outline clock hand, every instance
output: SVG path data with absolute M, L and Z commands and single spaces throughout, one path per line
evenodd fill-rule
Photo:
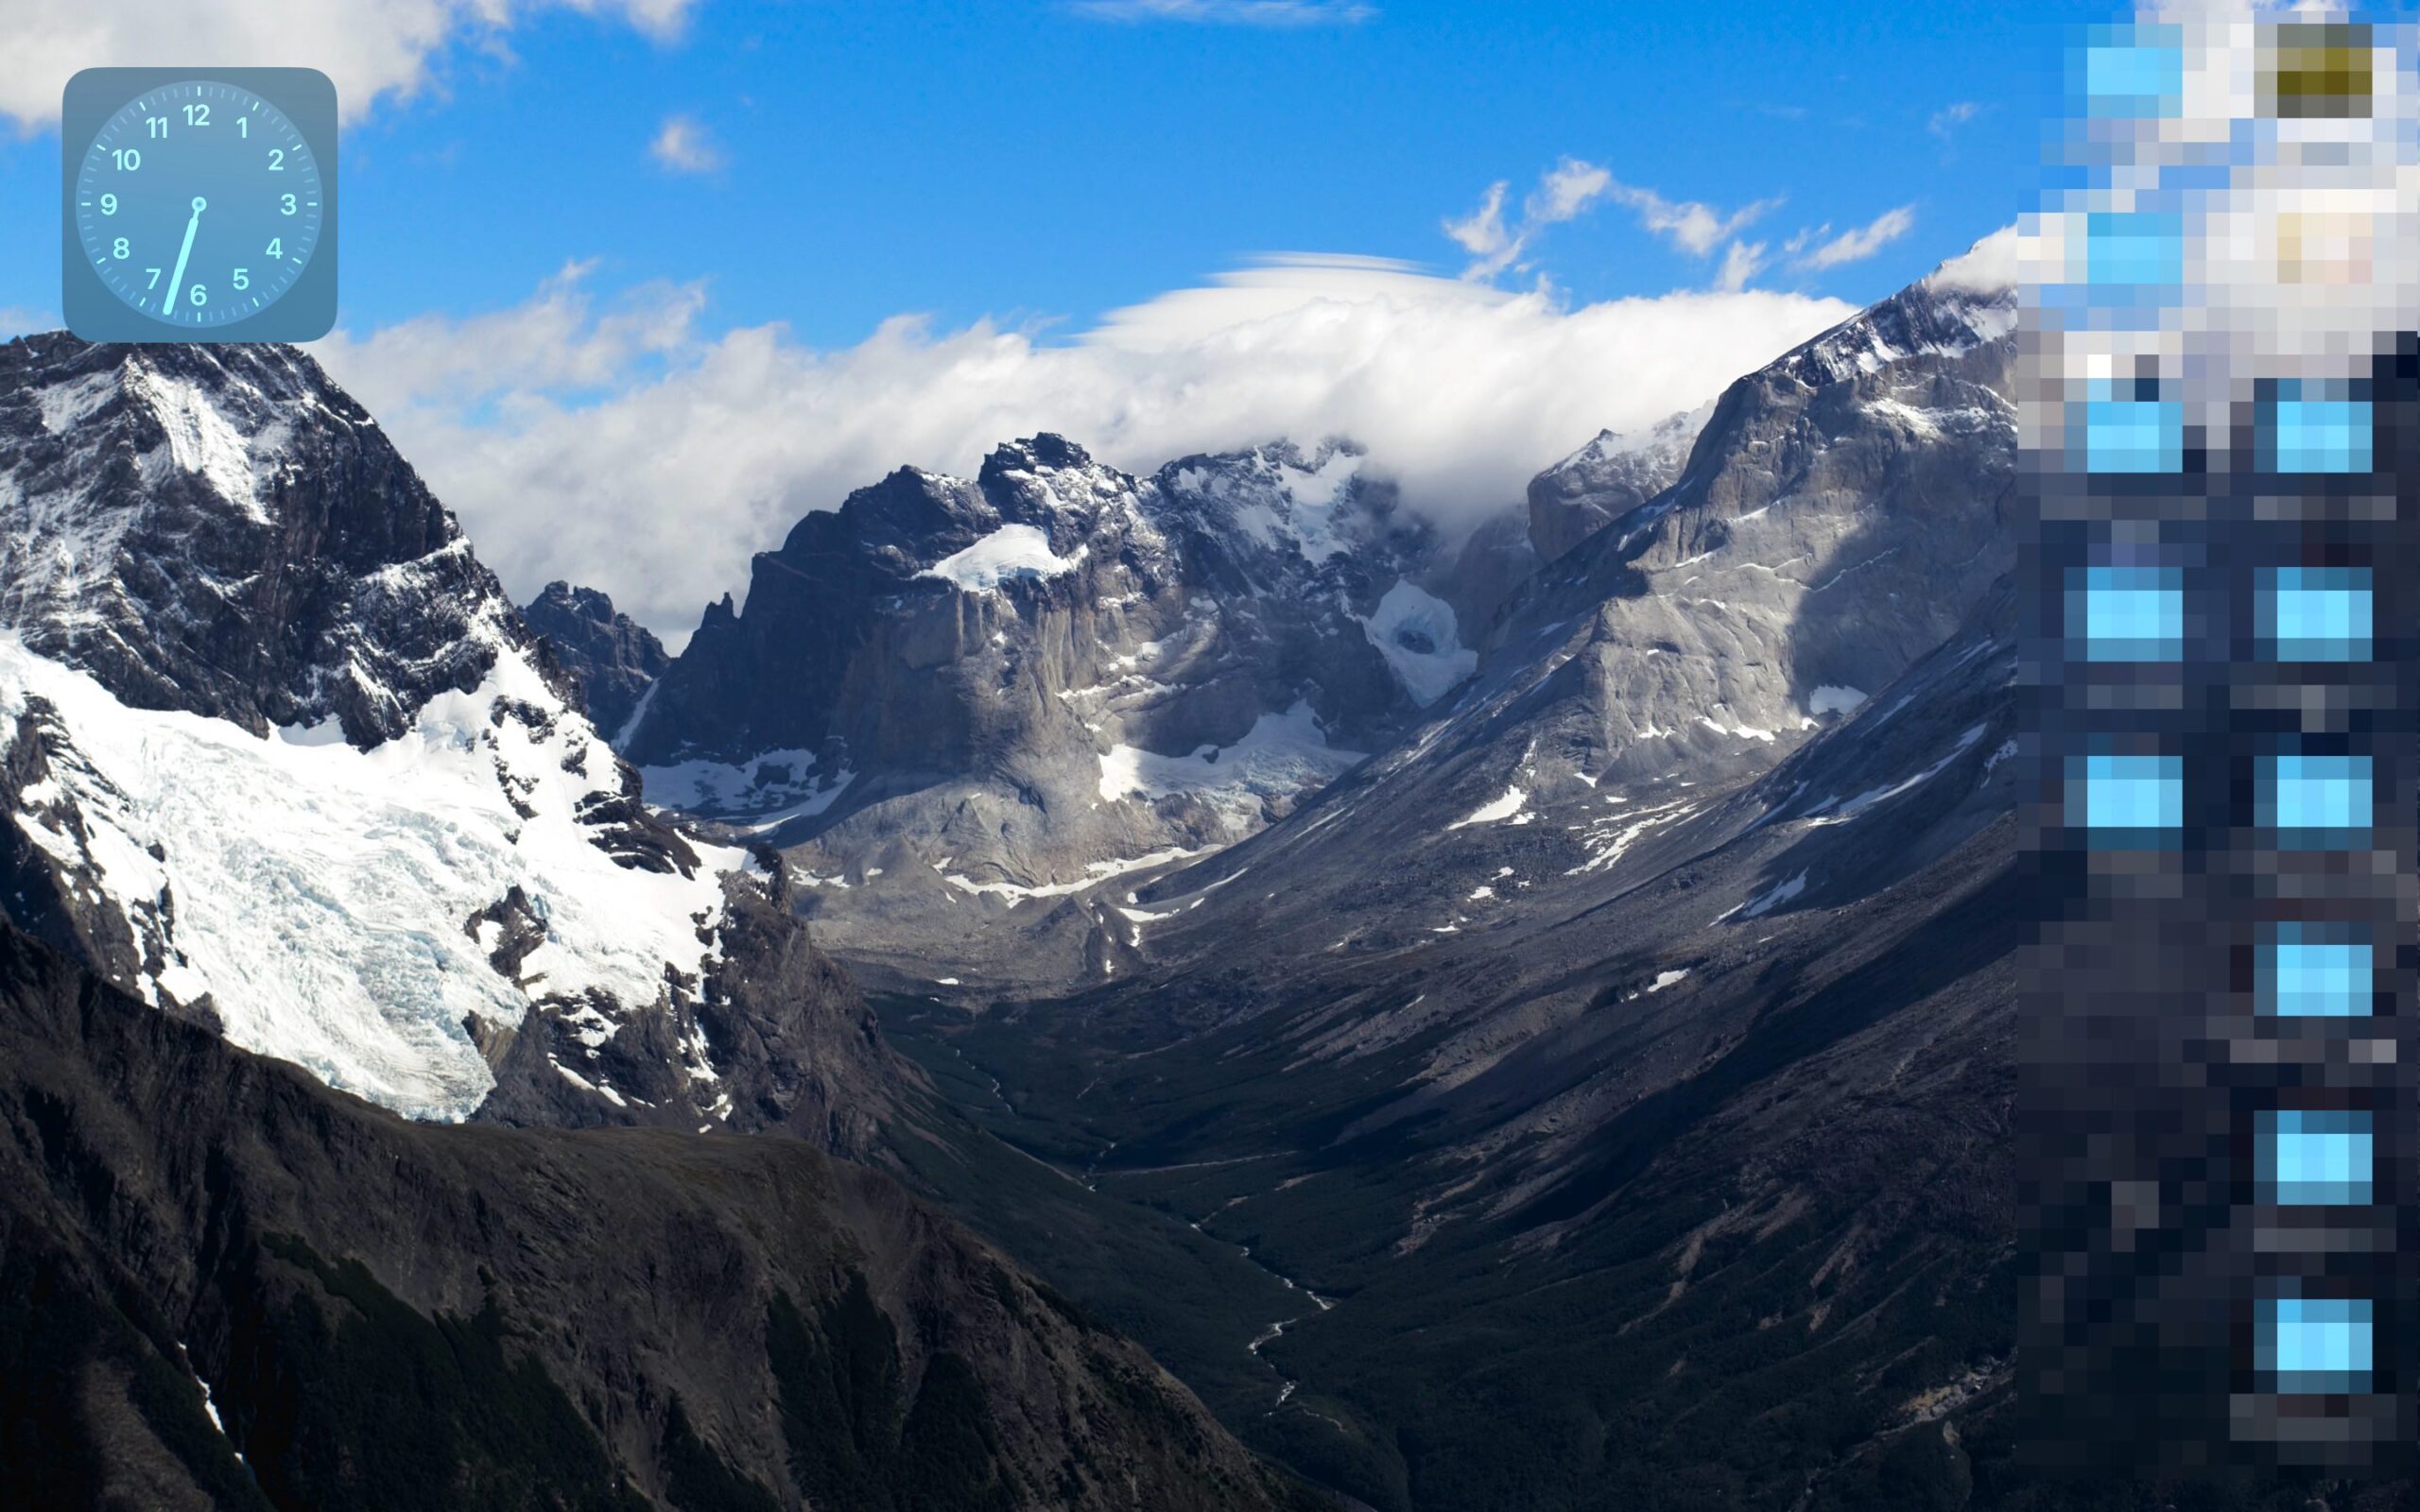
M 192 201 L 192 215 L 188 223 L 171 278 L 171 284 L 164 302 L 163 313 L 173 314 L 176 298 L 192 249 L 201 213 L 206 207 L 206 198 L 197 196 Z

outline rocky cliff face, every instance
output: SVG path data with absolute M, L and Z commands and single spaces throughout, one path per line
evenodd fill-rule
M 1565 1082 L 1595 1052 L 1544 1049 L 1564 1020 L 1592 1043 L 1630 1043 L 1593 1016 L 1611 1000 L 1623 1022 L 1658 1022 L 1678 1003 L 1691 1040 L 1715 1032 L 1697 986 L 1650 989 L 1664 971 L 1701 975 L 1746 926 L 1880 895 L 1971 839 L 2013 803 L 2013 419 L 2014 296 L 1934 281 L 1910 289 L 1736 385 L 1720 401 L 1680 481 L 1542 570 L 1496 621 L 1480 672 L 1419 727 L 1275 826 L 1217 856 L 1091 905 L 1127 929 L 1129 988 L 1155 1020 L 1295 1000 L 1321 1005 L 1325 1028 L 1297 1042 L 1298 1064 L 1355 1060 L 1389 1045 L 1418 1046 L 1419 1090 L 1403 1089 L 1387 1119 L 1415 1120 L 1485 1086 L 1490 1119 L 1511 1121 L 1542 1150 L 1590 1124 L 1565 1096 L 1507 1089 L 1511 1065 Z M 1703 1048 L 1656 1062 L 1608 1064 L 1607 1074 L 1634 1091 L 1686 1067 Z
M 287 349 L 216 347 L 95 348 L 56 334 L 0 345 L 0 617 L 34 652 L 84 668 L 130 706 L 222 717 L 253 731 L 337 720 L 346 740 L 362 747 L 400 734 L 430 696 L 476 685 L 504 645 L 520 644 L 493 577 L 476 561 L 455 524 L 366 414 L 307 358 Z
M 1547 833 L 1586 837 L 1553 869 L 1602 870 L 1605 854 L 1699 809 L 1711 792 L 1763 774 L 1947 640 L 2013 561 L 2014 294 L 1942 278 L 1913 287 L 1735 384 L 1710 410 L 1679 478 L 1507 590 L 1486 573 L 1528 549 L 1502 519 L 1454 549 L 1465 580 L 1446 584 L 1443 550 L 1390 555 L 1335 599 L 1286 574 L 1216 570 L 1246 531 L 1186 479 L 1201 464 L 1167 469 L 1134 514 L 1154 525 L 1161 599 L 1066 569 L 979 598 L 997 610 L 935 658 L 964 692 L 949 708 L 1028 710 L 984 799 L 939 781 L 922 787 L 922 818 L 896 805 L 801 836 L 793 851 L 836 949 L 890 982 L 981 981 L 1028 991 L 1095 984 L 1180 958 L 1182 937 L 1212 938 L 1241 895 L 1213 901 L 1159 879 L 1165 863 L 1191 861 L 1186 886 L 1227 881 L 1253 866 L 1302 902 L 1288 951 L 1318 954 L 1343 937 L 1401 942 L 1468 923 L 1460 893 L 1494 886 L 1498 842 Z M 1099 621 L 1040 644 L 1100 644 L 1103 662 L 1027 686 L 996 655 L 1025 668 L 1023 604 L 1054 604 L 1075 605 L 1217 602 L 1215 634 L 1188 639 L 1168 619 Z M 1332 648 L 1308 729 L 1281 722 L 1289 683 L 1262 684 L 1238 707 L 1236 648 L 1287 601 L 1310 605 L 1300 642 Z M 1352 667 L 1357 627 L 1411 710 L 1355 709 L 1331 691 Z M 855 718 L 930 732 L 950 768 L 971 752 L 915 696 L 883 696 Z M 1274 757 L 1298 773 L 1280 803 L 1253 787 Z M 1080 849 L 1042 851 L 1026 837 L 1090 830 Z M 1254 651 L 1245 666 L 1305 665 Z M 1200 823 L 1204 799 L 1235 818 Z M 1333 558 L 1340 567 L 1371 560 L 1364 548 Z M 1673 444 L 1691 431 L 1685 417 L 1662 433 Z M 1366 766 L 1334 752 L 1377 750 Z
M 1643 432 L 1626 435 L 1606 430 L 1570 456 L 1539 473 L 1528 486 L 1527 533 L 1541 564 L 1554 562 L 1608 523 L 1656 497 L 1680 478 L 1693 445 L 1714 410 L 1712 404 L 1670 417 Z
M 71 952 L 147 1002 L 391 1107 L 426 1117 L 795 1127 L 836 1148 L 863 1148 L 900 1081 L 855 993 L 804 943 L 777 864 L 681 833 L 641 805 L 636 778 L 568 700 L 574 685 L 376 425 L 304 355 L 285 348 L 93 347 L 48 335 L 0 346 L 0 862 L 9 920 Z
M 671 660 L 654 634 L 614 608 L 608 594 L 557 580 L 521 609 L 524 621 L 549 644 L 559 662 L 579 677 L 583 697 L 582 711 L 598 730 L 611 738 L 627 727 L 640 701 Z
M 540 1506 L 586 1509 L 965 1508 L 1235 1511 L 1320 1505 L 1260 1467 L 1154 1364 L 874 1173 L 830 1160 L 797 1141 L 709 1139 L 667 1131 L 514 1130 L 407 1124 L 140 1005 L 16 932 L 0 928 L 0 1474 L 17 1505 L 207 1508 Z
M 1059 1147 L 1103 1151 L 1086 1179 L 1241 1245 L 1326 1301 L 1296 1312 L 1263 1355 L 1292 1383 L 1259 1438 L 1308 1472 L 1390 1512 L 1478 1504 L 1516 1485 L 1526 1505 L 1593 1511 L 1726 1502 L 1847 1508 L 1896 1504 L 1884 1486 L 1911 1461 L 1959 1476 L 2007 1478 L 2009 1168 L 2015 962 L 2028 905 L 2014 869 L 2014 597 L 2003 586 L 1945 644 L 1761 778 L 1518 823 L 1512 815 L 1458 830 L 1406 867 L 1336 876 L 1320 848 L 1286 844 L 1322 818 L 1322 803 L 1207 868 L 1144 888 L 1132 906 L 1150 965 L 1071 1002 L 899 1012 L 996 1077 L 1023 1129 L 1047 1128 Z
M 1143 479 L 1102 466 L 1066 439 L 1046 436 L 997 450 L 972 481 L 907 470 L 801 522 L 780 551 L 758 557 L 745 611 L 717 604 L 657 686 L 623 747 L 646 768 L 649 798 L 785 848 L 828 942 L 886 956 L 912 974 L 927 952 L 968 936 L 970 921 L 1052 914 L 1052 900 L 1234 842 L 1279 816 L 1450 692 L 1476 665 L 1450 604 L 1422 586 L 1443 549 L 1343 445 L 1184 458 Z M 1017 953 L 1058 971 L 1114 969 L 1117 941 L 1085 919 L 1025 932 Z
M 1387 941 L 1458 923 L 1450 891 L 1491 885 L 1490 850 L 1563 835 L 1560 871 L 1599 874 L 1621 852 L 1706 806 L 1712 793 L 1769 771 L 1795 747 L 1847 718 L 1957 631 L 2014 563 L 2014 296 L 1927 284 L 1910 289 L 1738 383 L 1721 398 L 1682 479 L 1542 570 L 1495 622 L 1480 672 L 1438 716 L 1322 795 L 1312 811 L 1194 872 L 1203 882 L 1279 859 L 1322 950 L 1355 919 Z M 1405 906 L 1412 894 L 1435 899 L 1440 919 Z

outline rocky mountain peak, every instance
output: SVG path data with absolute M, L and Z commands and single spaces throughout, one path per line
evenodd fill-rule
M 996 447 L 972 481 L 908 469 L 800 521 L 780 552 L 758 558 L 742 612 L 712 611 L 663 678 L 624 744 L 656 802 L 737 824 L 786 847 L 827 931 L 863 921 L 906 949 L 926 929 L 963 935 L 967 908 L 1013 908 L 1241 838 L 1356 762 L 1469 674 L 1478 658 L 1460 639 L 1457 610 L 1431 589 L 1451 572 L 1436 536 L 1344 440 L 1184 456 L 1141 478 L 1106 464 L 1068 438 L 1045 433 Z M 1087 916 L 1065 948 L 1098 954 Z
M 669 662 L 669 655 L 653 633 L 615 609 L 610 597 L 599 591 L 555 580 L 522 610 L 524 620 L 548 642 L 557 661 L 579 679 L 586 713 L 601 732 L 611 735 L 626 726 L 642 697 Z
M 1226 575 L 1234 587 L 1264 587 L 1287 576 L 1318 575 L 1334 565 L 1363 576 L 1420 566 L 1419 558 L 1434 547 L 1434 533 L 1426 524 L 1400 510 L 1394 485 L 1371 473 L 1365 451 L 1346 439 L 1329 438 L 1307 450 L 1285 439 L 1236 453 L 1192 455 L 1166 464 L 1155 475 L 1154 506 L 1165 525 L 1189 541 L 1191 550 L 1214 575 Z
M 850 991 L 804 940 L 780 877 L 742 847 L 696 843 L 642 807 L 635 774 L 596 735 L 550 644 L 531 633 L 444 509 L 368 415 L 302 353 L 286 347 L 94 346 L 55 335 L 0 345 L 0 919 L 61 948 L 154 1006 L 409 1114 L 534 1122 L 784 1123 L 829 1144 L 860 1143 L 895 1074 Z M 541 602 L 643 663 L 650 642 L 601 599 L 565 588 Z
M 1138 495 L 1143 486 L 1132 476 L 1095 460 L 1087 451 L 1062 437 L 1046 433 L 998 447 L 986 459 L 978 474 L 978 487 L 1004 524 L 1040 530 L 1053 555 L 1064 559 L 1101 535 L 1098 547 L 1115 554 L 1131 538 L 1141 536 L 1147 545 L 1156 545 L 1156 534 L 1148 522 Z
M 1692 411 L 1673 415 L 1642 431 L 1622 434 L 1607 429 L 1574 454 L 1538 474 L 1528 486 L 1529 534 L 1541 564 L 1556 560 L 1606 524 L 1655 497 L 1678 480 L 1695 442 L 1716 407 L 1711 402 Z
M 458 526 L 371 418 L 305 354 L 287 346 L 92 346 L 56 333 L 0 345 L 0 620 L 37 651 L 84 669 L 130 704 L 222 716 L 254 730 L 339 720 L 347 739 L 364 747 L 399 734 L 432 694 L 473 687 L 521 632 L 497 583 L 470 553 Z
M 1088 470 L 1096 465 L 1088 451 L 1066 438 L 1054 433 L 1040 433 L 1033 437 L 1007 442 L 995 448 L 983 463 L 982 475 L 987 482 L 1008 473 Z
M 1936 275 L 1916 283 L 1789 352 L 1767 371 L 1785 373 L 1812 388 L 1845 381 L 1914 357 L 1953 358 L 2014 335 L 2019 296 L 2014 286 L 1975 283 L 1962 278 Z

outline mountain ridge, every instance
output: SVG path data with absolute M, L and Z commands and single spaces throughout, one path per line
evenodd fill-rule
M 646 696 L 671 660 L 653 632 L 616 609 L 608 594 L 557 579 L 521 608 L 522 618 L 552 645 L 560 661 L 579 679 L 582 696 L 579 705 L 601 732 L 618 743 Z
M 54 1504 L 441 1506 L 503 1497 L 516 1504 L 605 1508 L 800 1505 L 1126 1508 L 1135 1495 L 1174 1509 L 1299 1508 L 1320 1503 L 1251 1460 L 1167 1374 L 878 1175 L 831 1160 L 795 1140 L 705 1140 L 657 1130 L 529 1130 L 407 1123 L 145 1007 L 15 932 L 0 927 L 0 1274 L 9 1277 L 0 1476 Z
M 0 345 L 0 737 L 6 917 L 161 1007 L 304 1065 L 324 1078 L 429 1117 L 793 1127 L 831 1147 L 862 1150 L 915 1077 L 883 1048 L 861 999 L 803 939 L 779 863 L 680 831 L 642 803 L 638 779 L 577 709 L 578 679 L 522 620 L 452 519 L 359 405 L 292 348 L 92 347 L 60 334 Z

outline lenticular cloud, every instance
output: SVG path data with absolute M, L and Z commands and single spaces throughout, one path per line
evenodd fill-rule
M 915 316 L 890 318 L 856 346 L 824 351 L 797 342 L 779 325 L 702 334 L 703 296 L 695 285 L 654 285 L 609 301 L 591 298 L 575 265 L 516 307 L 458 321 L 430 318 L 320 344 L 320 356 L 383 421 L 517 593 L 558 576 L 596 586 L 677 643 L 707 600 L 744 587 L 751 553 L 777 545 L 794 521 L 903 465 L 965 473 L 998 441 L 1045 430 L 1063 433 L 1120 467 L 1145 471 L 1175 456 L 1287 438 L 1353 438 L 1370 450 L 1373 470 L 1399 481 L 1409 506 L 1452 527 L 1519 499 L 1528 477 L 1605 428 L 1633 429 L 1715 396 L 1728 382 L 1852 313 L 1843 302 L 1773 291 L 1685 292 L 1568 307 L 1545 291 L 1513 293 L 1373 259 L 1284 257 L 1115 312 L 1072 340 L 986 320 L 947 331 Z

